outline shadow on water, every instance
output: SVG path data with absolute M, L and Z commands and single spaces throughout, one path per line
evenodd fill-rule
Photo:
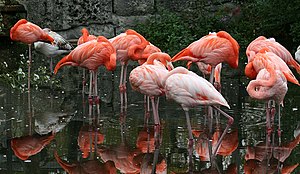
M 209 165 L 207 129 L 204 123 L 204 110 L 201 106 L 190 110 L 194 141 L 193 159 L 189 159 L 187 146 L 188 138 L 184 113 L 179 105 L 172 101 L 166 101 L 162 96 L 159 110 L 162 126 L 159 139 L 153 137 L 155 131 L 152 116 L 149 119 L 149 125 L 145 124 L 144 99 L 143 95 L 132 91 L 128 85 L 128 107 L 126 115 L 120 112 L 118 84 L 120 71 L 106 73 L 102 67 L 98 78 L 101 116 L 98 117 L 94 108 L 90 114 L 87 93 L 82 96 L 81 85 L 81 71 L 74 67 L 64 67 L 54 78 L 59 84 L 54 89 L 50 89 L 50 85 L 45 84 L 41 87 L 31 89 L 31 104 L 32 112 L 28 112 L 27 92 L 22 90 L 14 89 L 4 83 L 0 85 L 0 172 L 11 173 L 55 173 L 83 171 L 90 172 L 94 170 L 104 173 L 149 173 L 153 169 L 152 162 L 156 163 L 156 173 L 160 174 L 165 173 L 244 173 L 244 171 L 276 173 L 278 164 L 282 165 L 282 170 L 292 170 L 299 161 L 299 131 L 300 89 L 289 83 L 289 90 L 285 99 L 282 118 L 282 145 L 278 146 L 276 130 L 277 126 L 274 127 L 274 146 L 266 144 L 266 124 L 264 102 L 258 102 L 250 98 L 245 90 L 248 80 L 244 77 L 232 77 L 224 70 L 222 82 L 222 93 L 232 108 L 224 110 L 234 116 L 235 122 L 226 135 L 218 151 L 214 166 Z M 222 117 L 220 122 L 214 125 L 214 133 L 211 142 L 214 149 L 215 141 L 226 124 L 226 120 Z M 41 64 L 48 65 L 48 60 L 34 53 L 33 69 L 37 69 Z M 20 54 L 18 49 L 15 59 L 16 62 Z M 3 55 L 11 55 L 10 50 Z M 294 172 L 299 173 L 299 166 Z M 268 169 L 266 163 L 270 164 Z M 277 121 L 275 117 L 275 126 Z

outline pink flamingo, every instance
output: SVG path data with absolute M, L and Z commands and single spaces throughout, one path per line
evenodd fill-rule
M 82 37 L 81 35 L 77 42 L 77 45 L 80 45 L 86 42 L 93 40 L 97 40 L 97 37 L 93 35 L 90 35 L 88 30 L 86 28 L 82 28 L 81 33 L 82 33 Z M 85 91 L 86 77 L 86 69 L 83 69 L 83 73 L 82 80 L 83 78 L 82 85 L 82 89 L 83 95 Z
M 124 33 L 122 33 L 115 37 L 110 39 L 110 41 L 115 48 L 117 52 L 117 58 L 121 63 L 121 68 L 120 83 L 119 87 L 120 91 L 121 105 L 121 110 L 125 109 L 126 111 L 127 103 L 126 85 L 127 73 L 127 69 L 128 61 L 130 60 L 135 61 L 139 61 L 142 59 L 146 60 L 150 54 L 150 51 L 146 54 L 144 54 L 144 51 L 146 47 L 150 44 L 144 37 L 135 31 L 130 29 L 129 29 Z
M 268 61 L 266 62 L 275 66 L 273 67 L 277 70 L 280 70 L 284 75 L 288 81 L 295 84 L 300 85 L 298 81 L 292 72 L 284 61 L 274 53 L 272 52 L 267 48 L 262 48 L 259 53 L 255 54 L 249 63 L 246 65 L 245 70 L 245 75 L 251 79 L 254 79 L 257 75 L 260 70 L 264 68 L 265 68 L 265 63 L 262 62 L 264 61 Z
M 97 112 L 100 114 L 99 103 L 99 98 L 97 92 L 97 71 L 99 66 L 104 65 L 108 71 L 113 71 L 116 67 L 116 50 L 108 40 L 102 36 L 98 36 L 97 40 L 93 40 L 85 43 L 78 46 L 66 56 L 59 61 L 55 67 L 54 74 L 56 74 L 59 69 L 65 65 L 78 66 L 85 68 L 90 70 L 90 84 L 89 95 L 90 111 L 92 108 L 93 100 L 92 96 L 96 97 Z M 92 93 L 92 87 L 94 92 Z
M 299 74 L 300 74 L 300 66 L 294 59 L 289 51 L 283 46 L 279 43 L 273 38 L 271 38 L 267 39 L 267 38 L 263 36 L 259 36 L 249 44 L 246 50 L 246 54 L 248 58 L 248 62 L 251 62 L 253 58 L 253 56 L 259 52 L 262 49 L 266 47 L 267 48 L 272 52 L 274 53 L 284 61 L 287 65 L 296 69 Z
M 224 62 L 228 63 L 232 68 L 238 68 L 239 45 L 235 39 L 231 35 L 224 31 L 220 31 L 217 33 L 211 33 L 192 43 L 186 48 L 181 51 L 172 58 L 172 61 L 185 60 L 196 62 L 202 62 L 206 64 L 211 65 L 212 71 L 210 78 L 210 82 L 213 83 L 214 70 L 217 64 Z
M 97 37 L 93 35 L 90 35 L 88 30 L 86 28 L 82 28 L 81 32 L 82 34 L 82 36 L 78 39 L 77 44 L 78 45 L 80 45 L 86 42 L 93 40 L 97 40 Z
M 28 72 L 28 101 L 29 105 L 30 105 L 31 101 L 30 100 L 30 81 L 31 75 L 30 77 L 31 71 L 31 65 L 32 59 L 31 46 L 34 42 L 41 41 L 47 41 L 53 43 L 54 41 L 54 39 L 50 36 L 38 26 L 30 22 L 29 22 L 25 19 L 20 19 L 10 30 L 10 38 L 15 41 L 19 41 L 28 44 L 29 49 L 29 53 Z M 30 106 L 29 107 L 29 111 L 31 114 L 31 110 Z
M 210 83 L 214 84 L 214 73 L 216 65 L 222 62 L 226 62 L 230 66 L 233 68 L 237 68 L 238 66 L 239 49 L 239 45 L 237 41 L 228 33 L 224 31 L 220 31 L 217 33 L 210 33 L 207 35 L 192 43 L 186 48 L 181 51 L 172 58 L 172 61 L 185 60 L 195 62 L 202 62 L 211 66 L 211 74 L 209 79 Z M 209 125 L 209 129 L 212 133 L 212 122 L 213 112 L 212 108 L 208 105 Z
M 173 65 L 170 63 L 171 59 L 169 55 L 165 53 L 158 52 L 150 55 L 147 60 L 143 65 L 139 66 L 132 70 L 130 74 L 129 79 L 132 89 L 150 97 L 152 105 L 154 119 L 155 125 L 160 125 L 160 122 L 158 112 L 158 99 L 157 97 L 164 95 L 164 88 L 163 83 L 162 81 L 167 74 L 168 74 L 168 70 L 166 68 L 167 66 L 169 70 L 173 69 Z M 157 102 L 154 102 L 156 98 Z M 155 61 L 158 60 L 160 61 Z
M 215 105 L 221 105 L 230 108 L 227 102 L 219 92 L 215 89 L 213 85 L 203 78 L 192 72 L 182 67 L 177 67 L 168 73 L 164 80 L 165 91 L 167 99 L 172 99 L 179 103 L 182 107 L 185 112 L 187 123 L 188 130 L 189 134 L 189 146 L 192 147 L 193 143 L 193 138 L 190 121 L 189 114 L 189 108 L 194 107 L 198 105 L 209 105 L 213 107 L 217 110 L 223 115 L 228 118 L 228 122 L 226 127 L 217 143 L 216 148 L 212 153 L 214 157 L 220 145 L 222 140 L 229 128 L 232 123 L 233 123 L 234 119 L 219 108 Z M 191 150 L 190 153 L 191 156 Z
M 284 73 L 276 68 L 276 65 L 269 61 L 270 59 L 267 54 L 259 53 L 257 54 L 256 54 L 253 61 L 255 61 L 254 64 L 256 64 L 257 62 L 258 67 L 265 67 L 265 69 L 261 69 L 258 74 L 255 80 L 250 81 L 250 82 L 247 87 L 247 91 L 249 95 L 253 98 L 260 100 L 268 101 L 273 100 L 278 104 L 278 127 L 279 145 L 280 143 L 280 136 L 281 132 L 280 127 L 280 104 L 283 105 L 283 101 L 288 89 L 287 84 L 287 80 Z M 267 121 L 268 137 L 270 137 L 271 130 L 269 114 L 268 104 L 266 105 L 267 109 Z M 273 52 L 271 55 L 275 55 Z M 276 62 L 277 64 L 278 66 L 278 62 Z M 286 65 L 284 62 L 283 63 Z

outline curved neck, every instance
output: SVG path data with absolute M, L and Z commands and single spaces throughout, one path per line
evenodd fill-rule
M 116 53 L 113 53 L 112 55 L 111 53 L 110 60 L 106 62 L 105 66 L 107 70 L 111 71 L 115 70 L 116 66 Z
M 268 96 L 268 92 L 265 92 L 267 91 L 259 89 L 262 87 L 273 87 L 276 82 L 276 73 L 274 69 L 270 68 L 267 69 L 267 70 L 269 73 L 269 78 L 265 80 L 266 79 L 258 79 L 250 81 L 250 82 L 247 87 L 247 91 L 250 96 L 254 98 L 260 99 L 264 99 L 271 96 Z M 262 69 L 260 73 L 264 73 Z
M 147 45 L 142 43 L 143 44 L 138 45 L 134 45 L 129 47 L 128 50 L 128 56 L 132 59 L 136 61 L 142 58 L 142 55 L 144 50 Z

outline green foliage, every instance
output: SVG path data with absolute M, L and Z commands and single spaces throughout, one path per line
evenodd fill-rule
M 251 0 L 247 1 L 235 1 L 235 3 L 229 3 L 213 2 L 213 5 L 203 1 L 192 2 L 188 8 L 178 13 L 172 12 L 165 9 L 159 9 L 157 14 L 151 17 L 143 24 L 139 24 L 135 29 L 146 37 L 151 42 L 172 56 L 194 41 L 209 33 L 210 32 L 224 30 L 231 34 L 238 42 L 240 46 L 240 62 L 246 62 L 245 51 L 249 43 L 257 37 L 261 35 L 268 37 L 273 37 L 288 49 L 293 54 L 300 43 L 300 22 L 297 21 L 300 17 L 299 8 L 300 0 L 293 1 L 277 0 Z
M 186 22 L 183 21 L 183 19 L 174 13 L 164 11 L 159 15 L 155 15 L 149 18 L 144 24 L 139 24 L 134 29 L 143 35 L 153 44 L 159 47 L 163 51 L 168 53 L 172 56 L 176 54 L 178 50 L 180 50 L 185 47 L 191 42 L 195 39 L 193 35 L 190 30 L 187 30 L 188 26 Z

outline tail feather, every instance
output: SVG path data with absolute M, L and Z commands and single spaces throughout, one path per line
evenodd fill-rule
M 300 86 L 299 82 L 298 81 L 292 73 L 283 72 L 283 73 L 287 80 L 288 81 L 297 85 Z
M 290 59 L 292 60 L 287 63 L 287 64 L 291 66 L 296 69 L 297 73 L 300 74 L 300 66 L 294 59 Z

